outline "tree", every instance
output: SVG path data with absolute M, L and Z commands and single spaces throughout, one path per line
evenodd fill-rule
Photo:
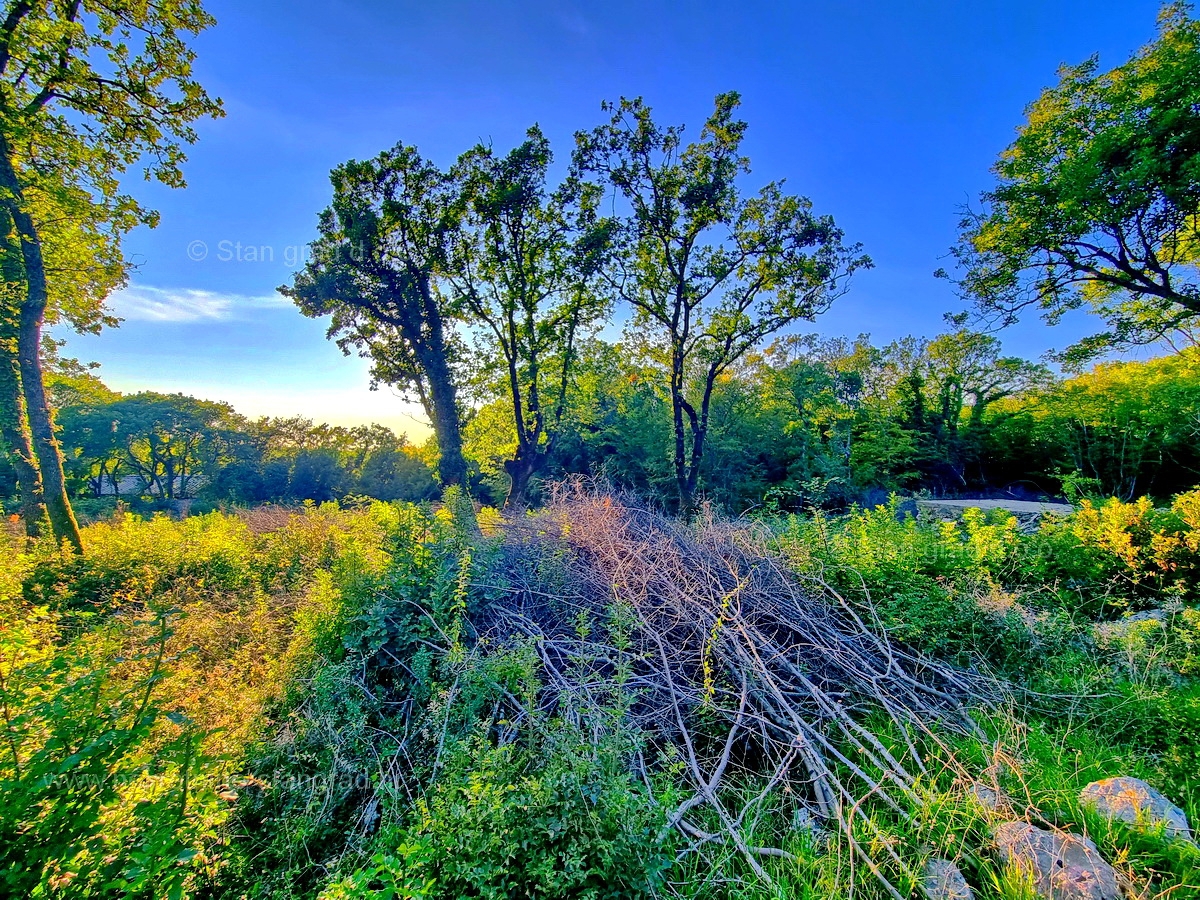
M 412 502 L 431 500 L 437 495 L 437 486 L 430 468 L 407 448 L 405 440 L 401 437 L 391 446 L 380 447 L 374 450 L 366 457 L 359 476 L 358 491 L 367 496 L 386 501 L 402 500 Z
M 6 320 L 17 324 L 15 347 L 22 405 L 9 387 L 0 394 L 6 435 L 17 438 L 16 456 L 23 455 L 22 439 L 10 425 L 26 422 L 50 523 L 56 538 L 83 549 L 67 496 L 60 454 L 40 364 L 41 331 L 47 319 L 62 314 L 74 323 L 98 327 L 103 320 L 101 301 L 110 289 L 124 280 L 125 270 L 119 237 L 138 223 L 155 224 L 156 216 L 120 190 L 120 178 L 138 159 L 149 157 L 146 174 L 173 188 L 183 185 L 181 146 L 196 139 L 190 123 L 201 117 L 221 115 L 221 105 L 206 94 L 190 73 L 194 56 L 184 38 L 206 29 L 213 21 L 195 0 L 85 2 L 81 0 L 36 3 L 18 0 L 8 3 L 0 27 L 0 204 L 6 274 L 18 270 L 4 297 Z M 54 302 L 62 293 L 60 281 L 88 287 L 81 295 L 69 291 L 74 307 Z M 102 263 L 98 270 L 55 250 L 55 243 L 86 250 L 81 260 Z M 57 278 L 49 263 L 57 257 L 75 277 Z
M 421 157 L 415 148 L 399 144 L 370 161 L 349 161 L 332 171 L 333 202 L 320 216 L 318 238 L 311 246 L 311 258 L 290 284 L 279 288 L 309 317 L 333 316 L 327 333 L 346 354 L 354 350 L 372 359 L 372 373 L 377 382 L 396 385 L 417 395 L 433 425 L 440 454 L 438 469 L 443 485 L 467 485 L 467 467 L 462 451 L 461 420 L 454 371 L 455 347 L 442 286 L 452 246 L 460 230 L 461 200 L 447 175 Z
M 94 372 L 101 366 L 95 362 L 85 364 L 74 358 L 63 357 L 59 351 L 66 341 L 52 339 L 49 335 L 44 335 L 42 343 L 42 362 L 48 399 L 52 408 L 56 413 L 70 406 L 95 405 L 119 400 L 120 394 L 110 389 Z
M 552 156 L 547 139 L 536 126 L 529 130 L 527 140 L 502 158 L 483 145 L 463 155 L 455 169 L 467 201 L 464 234 L 454 253 L 449 277 L 469 321 L 483 326 L 485 341 L 499 349 L 498 359 L 491 351 L 479 355 L 486 369 L 494 359 L 500 364 L 505 392 L 509 397 L 516 440 L 515 454 L 504 464 L 511 483 L 506 506 L 525 506 L 530 481 L 543 468 L 557 442 L 577 359 L 577 345 L 607 313 L 611 304 L 595 290 L 594 280 L 607 248 L 610 223 L 596 216 L 596 192 L 569 185 L 547 196 L 546 179 Z
M 1028 473 L 1062 481 L 1066 473 L 1094 486 L 1098 492 L 1128 500 L 1150 493 L 1165 497 L 1194 486 L 1200 470 L 1200 351 L 1187 348 L 1180 353 L 1142 362 L 1107 362 L 1045 390 L 1034 390 L 1022 395 L 996 424 L 995 454 L 1002 460 L 1016 458 Z
M 797 320 L 814 318 L 842 293 L 852 272 L 870 264 L 858 246 L 846 247 L 832 218 L 814 216 L 808 199 L 784 194 L 782 183 L 773 181 L 754 195 L 743 196 L 738 177 L 748 171 L 748 160 L 739 153 L 746 125 L 733 117 L 740 102 L 737 93 L 720 94 L 697 142 L 683 146 L 683 127 L 659 127 L 641 98 L 604 106 L 613 113 L 609 123 L 576 135 L 575 178 L 600 184 L 627 208 L 618 237 L 622 245 L 609 279 L 612 289 L 633 308 L 632 334 L 643 336 L 642 349 L 663 373 L 669 386 L 674 434 L 674 468 L 681 509 L 693 511 L 708 431 L 712 393 L 720 375 L 764 339 Z
M 347 481 L 345 469 L 341 466 L 335 453 L 328 449 L 302 450 L 295 458 L 292 466 L 289 484 L 289 495 L 294 499 L 303 501 L 326 502 L 335 500 L 344 495 Z
M 96 410 L 96 416 L 109 421 L 112 434 L 123 455 L 123 463 L 142 482 L 142 493 L 168 500 L 193 496 L 198 482 L 218 467 L 221 432 L 234 423 L 236 413 L 225 403 L 201 400 L 180 394 L 167 395 L 146 392 L 129 396 Z
M 1162 10 L 1158 38 L 1121 66 L 1102 73 L 1097 58 L 1061 70 L 1059 83 L 1048 89 L 1027 109 L 1027 121 L 994 167 L 998 184 L 982 195 L 983 209 L 964 216 L 959 244 L 952 252 L 960 267 L 959 285 L 983 319 L 1003 326 L 1015 322 L 1023 311 L 1035 308 L 1052 325 L 1071 309 L 1088 308 L 1103 320 L 1107 329 L 1068 347 L 1063 358 L 1076 364 L 1111 349 L 1155 342 L 1200 323 L 1200 284 L 1196 267 L 1200 243 L 1200 24 L 1191 18 L 1189 5 L 1175 2 Z
M 944 418 L 956 433 L 964 408 L 969 408 L 968 427 L 979 427 L 988 408 L 999 400 L 1017 393 L 1048 385 L 1053 380 L 1050 371 L 1043 365 L 1030 362 L 1021 358 L 1001 355 L 1001 342 L 993 336 L 962 328 L 936 337 L 925 346 L 924 353 L 929 379 L 936 393 L 938 405 Z

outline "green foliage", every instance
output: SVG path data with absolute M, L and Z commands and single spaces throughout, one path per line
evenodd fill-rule
M 682 126 L 663 126 L 653 121 L 651 108 L 639 97 L 605 105 L 611 121 L 577 135 L 571 179 L 611 191 L 624 207 L 617 232 L 611 283 L 633 312 L 629 344 L 667 386 L 674 434 L 673 459 L 679 503 L 686 512 L 693 511 L 708 433 L 712 397 L 718 379 L 767 338 L 799 320 L 811 320 L 843 292 L 852 273 L 871 264 L 858 245 L 846 246 L 831 216 L 815 216 L 808 198 L 784 194 L 782 182 L 772 182 L 755 193 L 746 192 L 740 178 L 749 170 L 749 160 L 740 153 L 747 125 L 735 117 L 741 98 L 734 92 L 719 94 L 697 141 L 684 145 Z
M 377 855 L 372 865 L 324 891 L 323 900 L 354 897 L 505 898 L 633 898 L 654 896 L 673 858 L 672 848 L 659 839 L 664 817 L 627 770 L 620 745 L 604 746 L 593 754 L 583 736 L 563 722 L 545 723 L 552 734 L 535 753 L 510 744 L 495 746 L 484 736 L 470 737 L 445 750 L 442 770 L 429 795 L 419 801 L 394 850 Z
M 1061 479 L 1065 494 L 1070 483 L 1084 487 L 1085 493 L 1131 499 L 1147 492 L 1163 497 L 1195 486 L 1200 468 L 1191 422 L 1200 411 L 1200 354 L 1192 347 L 1180 353 L 1145 362 L 1103 363 L 1090 372 L 1068 379 L 1051 389 L 1034 391 L 992 407 L 984 448 L 999 476 L 1032 478 L 1043 483 Z
M 180 896 L 191 874 L 186 864 L 197 857 L 216 804 L 211 785 L 194 781 L 203 760 L 197 757 L 197 739 L 180 713 L 170 712 L 165 717 L 178 726 L 178 737 L 158 743 L 152 754 L 144 752 L 160 714 L 151 701 L 162 678 L 166 644 L 171 634 L 163 611 L 145 637 L 128 633 L 30 659 L 28 645 L 7 645 L 5 656 L 17 650 L 18 659 L 8 659 L 0 685 L 7 753 L 0 767 L 0 842 L 6 892 L 14 896 Z M 146 663 L 149 669 L 139 678 L 122 678 L 119 670 Z M 113 658 L 119 646 L 125 653 L 132 642 L 134 655 L 117 665 Z
M 1059 84 L 1049 88 L 1027 109 L 1027 120 L 995 166 L 998 185 L 982 196 L 987 208 L 964 218 L 957 256 L 964 269 L 963 288 L 977 300 L 982 313 L 1009 325 L 1025 309 L 1036 309 L 1052 324 L 1070 310 L 1085 306 L 1104 320 L 1108 330 L 1076 343 L 1066 354 L 1073 361 L 1085 360 L 1115 347 L 1152 343 L 1194 322 L 1200 310 L 1195 273 L 1197 254 L 1196 207 L 1200 194 L 1200 170 L 1195 163 L 1200 142 L 1200 80 L 1200 25 L 1191 16 L 1191 5 L 1178 1 L 1163 7 L 1157 39 L 1114 70 L 1100 71 L 1097 58 L 1061 69 Z
M 85 529 L 86 558 L 44 544 L 5 554 L 0 565 L 0 815 L 5 895 L 57 897 L 180 897 L 227 868 L 225 824 L 236 792 L 228 782 L 262 724 L 264 709 L 328 642 L 331 630 L 339 644 L 344 621 L 342 590 L 383 570 L 389 558 L 384 538 L 401 514 L 389 506 L 348 513 L 327 507 L 300 514 L 257 513 L 241 519 L 216 514 L 178 522 L 130 517 Z
M 1158 510 L 1146 499 L 1127 504 L 1113 498 L 1097 506 L 1086 500 L 1074 517 L 1045 519 L 1034 533 L 1025 533 L 1008 512 L 967 509 L 959 522 L 938 522 L 902 514 L 898 501 L 833 520 L 821 514 L 788 517 L 777 532 L 781 547 L 802 574 L 826 581 L 895 638 L 961 662 L 984 661 L 1008 673 L 1054 682 L 1074 669 L 1078 681 L 1096 670 L 1093 665 L 1078 666 L 1094 643 L 1084 621 L 1099 616 L 1110 618 L 1165 603 L 1177 610 L 1143 650 L 1180 673 L 1194 666 L 1194 611 L 1179 604 L 1195 604 L 1196 565 L 1200 564 L 1197 492 L 1179 495 L 1170 509 Z
M 1047 521 L 1030 541 L 1025 573 L 1032 582 L 1055 583 L 1075 594 L 1074 602 L 1081 610 L 1099 613 L 1141 608 L 1167 601 L 1196 602 L 1197 568 L 1200 564 L 1200 492 L 1194 491 L 1178 495 L 1168 509 L 1158 509 L 1145 497 L 1128 504 L 1114 498 L 1098 504 L 1084 499 L 1079 510 L 1069 519 Z
M 790 854 L 763 860 L 769 886 L 736 851 L 711 856 L 702 871 L 676 859 L 678 837 L 665 818 L 689 789 L 667 747 L 650 748 L 624 721 L 637 692 L 587 723 L 546 711 L 538 645 L 531 639 L 481 643 L 469 623 L 487 615 L 495 578 L 497 516 L 451 493 L 440 511 L 376 503 L 353 511 L 327 506 L 148 521 L 130 516 L 86 529 L 87 556 L 38 547 L 0 566 L 5 615 L 2 666 L 7 745 L 0 746 L 3 846 L 36 865 L 8 868 L 16 891 L 50 897 L 214 896 L 276 898 L 651 897 L 672 886 L 685 897 L 831 897 L 878 890 L 869 869 L 848 865 L 840 839 L 796 816 L 788 802 L 766 805 L 744 828 L 743 839 Z M 821 513 L 778 520 L 777 544 L 803 576 L 830 583 L 867 623 L 935 654 L 993 669 L 1061 698 L 1045 711 L 1036 695 L 1018 712 L 986 718 L 987 741 L 942 734 L 925 749 L 929 770 L 908 820 L 883 806 L 855 825 L 857 840 L 882 860 L 886 841 L 914 871 L 929 850 L 956 858 L 984 896 L 1018 896 L 1019 888 L 987 853 L 988 819 L 957 777 L 962 768 L 994 773 L 1001 787 L 1044 819 L 1091 834 L 1115 863 L 1163 889 L 1196 881 L 1195 858 L 1174 844 L 1095 820 L 1075 799 L 1086 782 L 1116 773 L 1143 776 L 1196 815 L 1200 739 L 1197 690 L 1200 620 L 1190 598 L 1195 493 L 1166 510 L 1111 500 L 1028 534 L 1007 513 L 968 511 L 958 523 L 903 517 L 899 501 L 837 518 Z M 561 597 L 571 592 L 562 555 L 531 550 L 503 571 Z M 1161 618 L 1088 622 L 1092 598 L 1120 594 L 1168 604 Z M 616 607 L 604 621 L 575 617 L 579 639 L 629 648 L 623 612 Z M 735 777 L 748 802 L 765 788 L 749 766 Z M 722 740 L 722 725 L 698 718 L 696 746 Z M 884 728 L 875 732 L 894 754 L 919 739 Z M 905 867 L 887 862 L 885 874 L 904 890 L 913 883 Z M 696 809 L 693 826 L 720 828 L 711 810 Z M 655 756 L 645 781 L 630 760 Z
M 536 125 L 527 132 L 527 140 L 501 158 L 483 144 L 461 155 L 452 172 L 461 187 L 465 206 L 462 239 L 455 244 L 448 276 L 465 320 L 480 327 L 474 364 L 478 378 L 495 382 L 495 392 L 504 397 L 517 447 L 504 463 L 511 484 L 507 502 L 520 508 L 527 504 L 531 479 L 540 473 L 557 440 L 578 359 L 578 345 L 593 334 L 609 315 L 611 305 L 598 274 L 607 254 L 613 223 L 597 215 L 600 193 L 570 182 L 555 190 L 546 185 L 553 154 L 545 136 Z
M 175 498 L 241 502 L 329 502 L 357 492 L 377 499 L 419 501 L 433 498 L 438 490 L 431 470 L 405 438 L 380 425 L 347 428 L 315 424 L 302 418 L 246 420 L 226 404 L 199 400 L 183 395 L 161 395 L 147 392 L 123 397 L 108 391 L 73 392 L 64 395 L 70 402 L 60 412 L 67 475 L 77 493 L 97 498 L 119 495 L 135 506 L 144 498 L 162 503 L 165 510 Z
M 1016 569 L 1020 539 L 1015 518 L 1001 510 L 986 515 L 977 510 L 967 510 L 961 523 L 936 523 L 902 515 L 895 497 L 888 505 L 851 512 L 846 518 L 834 521 L 819 513 L 811 517 L 790 516 L 779 533 L 780 546 L 802 573 L 828 582 L 866 613 L 878 617 L 878 625 L 895 638 L 964 662 L 973 654 L 981 654 L 998 666 L 1012 665 L 1031 648 L 1020 611 L 1002 587 Z

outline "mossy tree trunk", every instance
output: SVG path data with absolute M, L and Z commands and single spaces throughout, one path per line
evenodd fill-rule
M 17 360 L 19 368 L 20 394 L 24 401 L 34 458 L 40 471 L 46 512 L 56 541 L 69 543 L 76 552 L 82 552 L 82 542 L 78 526 L 67 495 L 60 447 L 55 434 L 52 413 L 47 399 L 40 359 L 40 347 L 48 300 L 46 273 L 37 227 L 25 206 L 22 189 L 14 167 L 8 142 L 0 138 L 0 202 L 12 223 L 20 246 L 24 294 L 19 310 L 17 325 Z M 12 418 L 13 410 L 8 410 L 5 418 Z

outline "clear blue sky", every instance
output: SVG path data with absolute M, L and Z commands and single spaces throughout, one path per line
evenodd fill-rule
M 246 414 L 299 414 L 342 423 L 378 421 L 417 433 L 410 409 L 385 392 L 370 393 L 363 361 L 346 359 L 323 338 L 324 324 L 304 318 L 273 292 L 296 268 L 329 196 L 328 171 L 350 157 L 367 157 L 403 139 L 444 165 L 480 139 L 507 149 L 535 122 L 549 135 L 562 163 L 569 157 L 573 132 L 601 122 L 600 101 L 641 94 L 663 122 L 686 123 L 694 134 L 721 90 L 741 91 L 753 185 L 780 177 L 835 218 L 852 241 L 861 241 L 876 264 L 814 329 L 830 335 L 869 332 L 877 342 L 940 331 L 943 312 L 960 308 L 948 285 L 931 277 L 954 238 L 958 207 L 989 184 L 989 167 L 1021 121 L 1024 106 L 1055 79 L 1056 67 L 1099 53 L 1105 66 L 1117 65 L 1153 36 L 1158 3 L 1138 0 L 1117 3 L 999 0 L 964 2 L 626 2 L 275 2 L 223 0 L 209 4 L 219 23 L 197 41 L 199 77 L 226 105 L 227 117 L 203 124 L 187 165 L 188 189 L 172 191 L 138 182 L 131 188 L 163 213 L 160 228 L 135 232 L 126 246 L 138 264 L 130 290 L 113 301 L 126 323 L 97 337 L 71 337 L 67 353 L 103 363 L 99 374 L 115 389 L 179 391 L 229 401 Z M 1076 321 L 1053 331 L 1033 322 L 1003 334 L 1007 351 L 1035 357 L 1083 332 Z

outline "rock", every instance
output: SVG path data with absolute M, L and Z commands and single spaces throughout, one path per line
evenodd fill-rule
M 1192 840 L 1192 834 L 1184 811 L 1170 802 L 1164 795 L 1145 782 L 1135 778 L 1123 776 L 1096 781 L 1086 786 L 1079 795 L 1081 804 L 1094 807 L 1097 813 L 1109 819 L 1120 821 L 1133 826 L 1153 828 L 1163 826 L 1167 837 Z
M 934 857 L 928 861 L 924 870 L 922 882 L 922 889 L 928 900 L 973 900 L 974 894 L 956 864 L 950 860 Z
M 1009 822 L 998 827 L 995 834 L 996 843 L 1004 863 L 1032 877 L 1036 893 L 1046 900 L 1118 900 L 1121 896 L 1117 873 L 1100 855 L 1094 843 L 1086 838 L 1075 834 L 1050 832 L 1023 822 Z
M 1011 806 L 1006 798 L 997 788 L 978 782 L 974 782 L 967 791 L 978 805 L 984 809 L 993 812 L 998 812 Z

